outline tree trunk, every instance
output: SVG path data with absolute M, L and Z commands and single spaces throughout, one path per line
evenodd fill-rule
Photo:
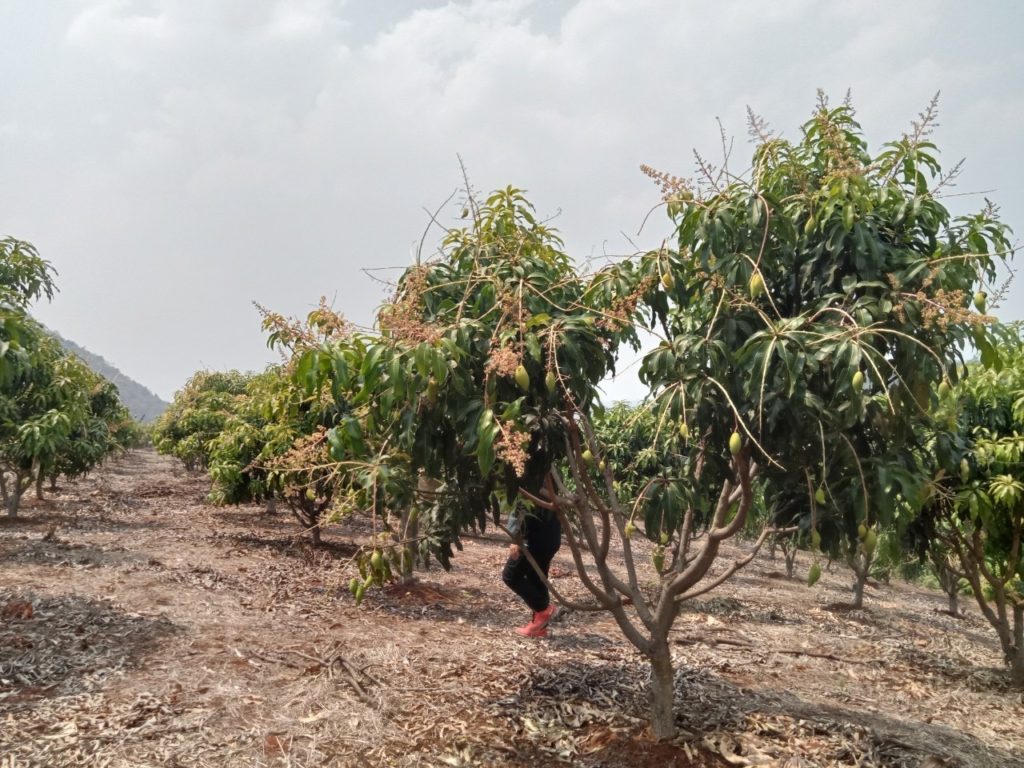
M 795 546 L 790 550 L 785 550 L 785 559 L 786 573 L 788 578 L 794 578 L 795 570 L 795 562 L 797 554 L 797 549 Z
M 959 616 L 958 599 L 958 590 L 954 588 L 947 592 L 948 602 L 948 610 L 951 615 L 955 616 Z
M 1011 680 L 1014 687 L 1024 688 L 1024 604 L 1014 604 L 1013 609 L 1013 630 L 1014 644 L 1013 651 L 1009 659 L 1011 668 Z
M 675 736 L 674 699 L 674 673 L 671 655 L 667 642 L 657 643 L 648 655 L 651 666 L 650 693 L 651 713 L 651 728 L 653 737 L 660 741 L 671 739 Z
M 18 512 L 24 488 L 21 475 L 16 473 L 14 477 L 13 487 L 9 490 L 7 498 L 7 514 L 9 518 L 14 518 L 18 517 Z
M 4 505 L 6 505 L 8 501 L 8 490 L 7 486 L 6 473 L 0 469 L 0 496 Z
M 49 491 L 54 494 L 57 490 L 57 486 L 58 476 L 55 472 L 55 474 L 50 475 L 49 481 Z
M 855 570 L 855 581 L 853 585 L 854 599 L 853 598 L 852 608 L 859 609 L 863 607 L 864 589 L 867 577 L 867 568 L 865 567 L 862 571 L 858 569 Z
M 39 502 L 44 500 L 44 483 L 45 477 L 44 473 L 40 471 L 35 480 L 35 488 L 36 498 Z
M 313 546 L 321 546 L 321 531 L 319 521 L 316 521 L 309 529 L 312 542 Z
M 275 496 L 271 495 L 266 498 L 266 504 L 265 513 L 269 515 L 276 514 L 277 510 L 277 501 Z

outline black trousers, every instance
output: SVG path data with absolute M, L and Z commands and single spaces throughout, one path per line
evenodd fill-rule
M 556 515 L 549 513 L 542 517 L 529 516 L 524 519 L 522 527 L 524 546 L 536 561 L 545 576 L 548 575 L 550 564 L 561 545 L 561 527 Z M 502 577 L 505 584 L 520 597 L 535 612 L 543 611 L 550 605 L 549 591 L 523 552 L 517 557 L 508 559 L 503 570 Z

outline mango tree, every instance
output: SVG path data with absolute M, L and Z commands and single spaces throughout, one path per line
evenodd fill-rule
M 464 526 L 484 527 L 518 504 L 551 488 L 551 467 L 565 456 L 569 412 L 589 412 L 596 400 L 596 386 L 610 369 L 619 332 L 583 303 L 587 282 L 578 275 L 555 233 L 537 219 L 521 191 L 510 187 L 495 193 L 480 205 L 470 200 L 465 211 L 469 226 L 447 232 L 439 258 L 413 266 L 400 277 L 395 295 L 378 314 L 379 335 L 357 334 L 345 342 L 309 352 L 298 368 L 329 387 L 350 409 L 328 435 L 334 459 L 348 463 L 356 487 L 382 530 L 396 532 L 398 551 L 414 543 L 422 561 L 434 556 L 447 568 Z M 411 516 L 401 514 L 415 503 L 419 534 L 410 535 Z
M 139 439 L 140 432 L 120 398 L 116 386 L 89 369 L 86 364 L 73 355 L 67 354 L 64 375 L 75 382 L 79 394 L 73 408 L 64 408 L 69 417 L 68 432 L 56 446 L 51 460 L 42 464 L 36 480 L 38 497 L 42 498 L 42 484 L 45 476 L 49 478 L 51 490 L 55 489 L 57 478 L 62 476 L 71 479 L 84 475 L 96 467 L 110 454 L 133 447 Z
M 25 490 L 35 481 L 41 498 L 43 479 L 63 474 L 73 476 L 92 469 L 111 451 L 118 447 L 112 428 L 119 429 L 121 421 L 129 419 L 126 411 L 120 404 L 113 386 L 91 371 L 83 362 L 66 351 L 39 326 L 26 319 L 23 324 L 20 348 L 13 354 L 7 376 L 0 385 L 0 488 L 10 516 L 16 516 Z
M 832 109 L 822 100 L 796 142 L 768 136 L 754 119 L 758 144 L 749 176 L 740 179 L 708 168 L 696 184 L 652 172 L 664 185 L 675 245 L 598 274 L 586 299 L 615 323 L 639 291 L 641 301 L 632 318 L 663 334 L 663 342 L 645 358 L 640 378 L 650 386 L 660 425 L 673 425 L 686 444 L 680 471 L 651 485 L 631 506 L 617 502 L 611 465 L 596 477 L 587 450 L 599 463 L 604 455 L 584 413 L 574 413 L 567 446 L 573 486 L 556 479 L 554 507 L 579 517 L 587 549 L 568 539 L 584 583 L 652 664 L 652 727 L 659 738 L 673 734 L 673 676 L 668 637 L 681 603 L 716 587 L 750 561 L 771 530 L 766 528 L 746 554 L 712 572 L 723 543 L 742 530 L 760 485 L 769 504 L 802 488 L 804 505 L 780 505 L 789 512 L 777 525 L 805 522 L 813 542 L 841 536 L 867 569 L 877 540 L 877 526 L 889 519 L 896 500 L 917 499 L 921 483 L 915 459 L 915 427 L 924 417 L 932 384 L 955 376 L 966 343 L 991 347 L 985 319 L 971 304 L 981 276 L 993 278 L 996 257 L 1007 252 L 1005 231 L 990 212 L 954 220 L 934 195 L 942 179 L 928 135 L 930 114 L 908 135 L 870 156 L 849 104 Z M 653 583 L 642 578 L 629 536 L 636 529 L 655 542 Z M 821 507 L 833 509 L 839 524 L 819 529 L 817 514 Z M 622 559 L 608 557 L 614 536 L 621 540 Z M 584 575 L 586 550 L 599 578 Z
M 327 434 L 344 410 L 344 398 L 336 399 L 314 387 L 305 387 L 310 381 L 309 371 L 298 367 L 308 351 L 343 342 L 350 334 L 348 323 L 322 303 L 303 323 L 263 310 L 264 328 L 269 334 L 269 345 L 282 351 L 288 362 L 251 377 L 218 432 L 208 443 L 212 486 L 211 497 L 216 503 L 236 503 L 282 499 L 310 536 L 314 545 L 320 544 L 322 519 L 332 506 L 337 492 L 346 486 L 338 463 L 329 457 Z
M 250 375 L 236 371 L 222 372 L 200 371 L 193 375 L 181 390 L 176 393 L 171 405 L 156 422 L 152 429 L 153 442 L 158 452 L 175 456 L 190 470 L 206 469 L 209 463 L 210 442 L 221 432 L 227 419 L 236 407 L 239 397 L 244 395 Z
M 982 613 L 995 629 L 1015 686 L 1024 687 L 1024 485 L 1024 343 L 1017 328 L 1007 340 L 999 368 L 985 368 L 975 363 L 956 387 L 943 387 L 943 403 L 937 409 L 938 428 L 927 456 L 933 477 L 928 500 L 914 529 L 921 546 L 949 576 L 951 592 L 962 578 L 969 584 Z

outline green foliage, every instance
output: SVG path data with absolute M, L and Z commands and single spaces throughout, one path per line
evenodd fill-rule
M 658 422 L 650 406 L 632 407 L 624 403 L 618 403 L 594 417 L 594 431 L 602 449 L 603 460 L 615 478 L 613 487 L 621 503 L 631 506 L 630 520 L 652 541 L 660 541 L 661 534 L 670 530 L 665 521 L 675 520 L 685 487 L 679 479 L 685 471 L 688 441 L 672 423 Z
M 0 472 L 4 473 L 4 491 L 9 513 L 16 514 L 23 491 L 34 480 L 40 483 L 44 477 L 73 477 L 86 473 L 99 464 L 110 452 L 126 447 L 137 430 L 119 399 L 115 388 L 93 372 L 78 358 L 65 352 L 55 339 L 28 318 L 22 318 L 18 349 L 11 353 L 6 377 L 0 380 Z
M 251 375 L 235 371 L 225 372 L 200 371 L 196 373 L 175 396 L 172 406 L 157 420 L 152 429 L 152 439 L 158 452 L 174 456 L 179 459 L 190 469 L 205 469 L 209 463 L 210 442 L 219 435 L 227 419 L 235 408 L 237 398 L 243 395 Z
M 911 530 L 922 556 L 927 553 L 940 575 L 946 570 L 969 583 L 982 611 L 996 630 L 1017 682 L 1024 684 L 1024 650 L 1018 641 L 1024 629 L 1024 454 L 1024 340 L 1019 326 L 1005 329 L 999 368 L 971 364 L 958 385 L 945 392 L 934 412 L 935 419 L 922 461 L 931 478 L 926 504 Z
M 520 489 L 539 494 L 552 465 L 566 455 L 566 414 L 589 411 L 596 401 L 596 385 L 613 366 L 612 341 L 629 325 L 588 309 L 588 284 L 576 272 L 554 232 L 538 221 L 521 191 L 510 187 L 493 194 L 481 207 L 473 203 L 470 226 L 447 233 L 437 260 L 412 267 L 401 276 L 395 297 L 379 312 L 380 337 L 355 335 L 342 343 L 310 353 L 297 366 L 296 375 L 313 386 L 325 379 L 332 393 L 352 408 L 330 435 L 333 457 L 341 462 L 355 456 L 368 457 L 359 485 L 382 507 L 395 508 L 409 501 L 409 479 L 421 471 L 444 482 L 437 500 L 421 519 L 435 555 L 447 566 L 451 544 L 465 525 L 485 526 L 489 509 L 494 517 L 516 503 Z
M 666 274 L 645 297 L 648 323 L 666 339 L 645 361 L 641 375 L 653 390 L 664 422 L 685 423 L 699 444 L 702 463 L 690 462 L 688 501 L 707 514 L 707 500 L 728 470 L 730 434 L 740 432 L 745 450 L 759 464 L 769 505 L 779 512 L 779 522 L 815 527 L 821 517 L 835 520 L 821 529 L 825 547 L 837 548 L 839 535 L 856 547 L 858 523 L 891 522 L 902 504 L 918 502 L 922 486 L 915 455 L 915 427 L 925 419 L 936 383 L 955 380 L 967 345 L 972 344 L 994 358 L 996 341 L 984 318 L 970 306 L 981 279 L 994 280 L 996 264 L 1009 253 L 1008 233 L 991 208 L 972 216 L 953 218 L 934 193 L 942 181 L 935 145 L 928 138 L 931 113 L 908 135 L 871 155 L 849 105 L 832 108 L 822 100 L 797 142 L 761 135 L 749 180 L 710 174 L 699 191 L 677 181 L 669 188 L 668 209 L 675 227 L 677 250 L 649 254 L 630 270 L 648 278 Z M 813 499 L 819 487 L 826 493 L 824 506 Z
M 51 298 L 57 289 L 53 281 L 54 271 L 51 265 L 40 257 L 34 247 L 29 243 L 8 237 L 0 239 L 0 380 L 9 374 L 11 362 L 7 355 L 20 347 L 32 324 L 27 321 L 26 311 L 30 302 L 42 297 Z

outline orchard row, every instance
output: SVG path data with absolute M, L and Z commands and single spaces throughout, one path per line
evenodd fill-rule
M 661 186 L 668 225 L 664 247 L 583 273 L 518 189 L 507 187 L 482 200 L 466 195 L 461 225 L 444 231 L 436 257 L 407 268 L 370 332 L 355 329 L 324 305 L 300 323 L 265 312 L 265 328 L 287 362 L 258 375 L 202 373 L 191 380 L 155 432 L 158 447 L 210 472 L 219 502 L 283 499 L 315 537 L 325 514 L 370 514 L 376 532 L 352 589 L 358 598 L 389 577 L 409 576 L 414 563 L 431 556 L 447 566 L 463 529 L 501 523 L 517 505 L 555 511 L 590 599 L 577 608 L 605 610 L 651 663 L 652 726 L 659 738 L 672 735 L 673 672 L 667 637 L 682 603 L 725 582 L 773 538 L 812 550 L 818 560 L 843 556 L 856 571 L 858 603 L 869 571 L 886 542 L 899 541 L 931 559 L 955 586 L 965 579 L 998 633 L 1015 680 L 1024 685 L 1024 593 L 1022 585 L 1024 358 L 1019 335 L 987 313 L 998 266 L 1012 255 L 1008 232 L 992 206 L 958 217 L 943 206 L 931 108 L 907 134 L 870 153 L 849 104 L 833 108 L 822 99 L 793 142 L 766 133 L 752 120 L 756 144 L 750 170 L 740 177 L 702 163 L 693 182 L 645 169 Z M 650 393 L 640 408 L 603 411 L 597 390 L 626 346 L 639 347 L 642 331 L 661 340 L 643 359 L 638 376 Z M 724 542 L 752 531 L 745 556 L 721 564 Z
M 8 516 L 16 517 L 24 494 L 34 483 L 37 497 L 42 500 L 47 479 L 53 488 L 60 476 L 74 478 L 90 471 L 112 452 L 133 446 L 143 435 L 122 404 L 115 386 L 88 368 L 80 359 L 64 350 L 57 341 L 27 314 L 26 308 L 35 298 L 51 298 L 55 290 L 52 267 L 26 242 L 8 238 L 0 240 L 0 491 Z

